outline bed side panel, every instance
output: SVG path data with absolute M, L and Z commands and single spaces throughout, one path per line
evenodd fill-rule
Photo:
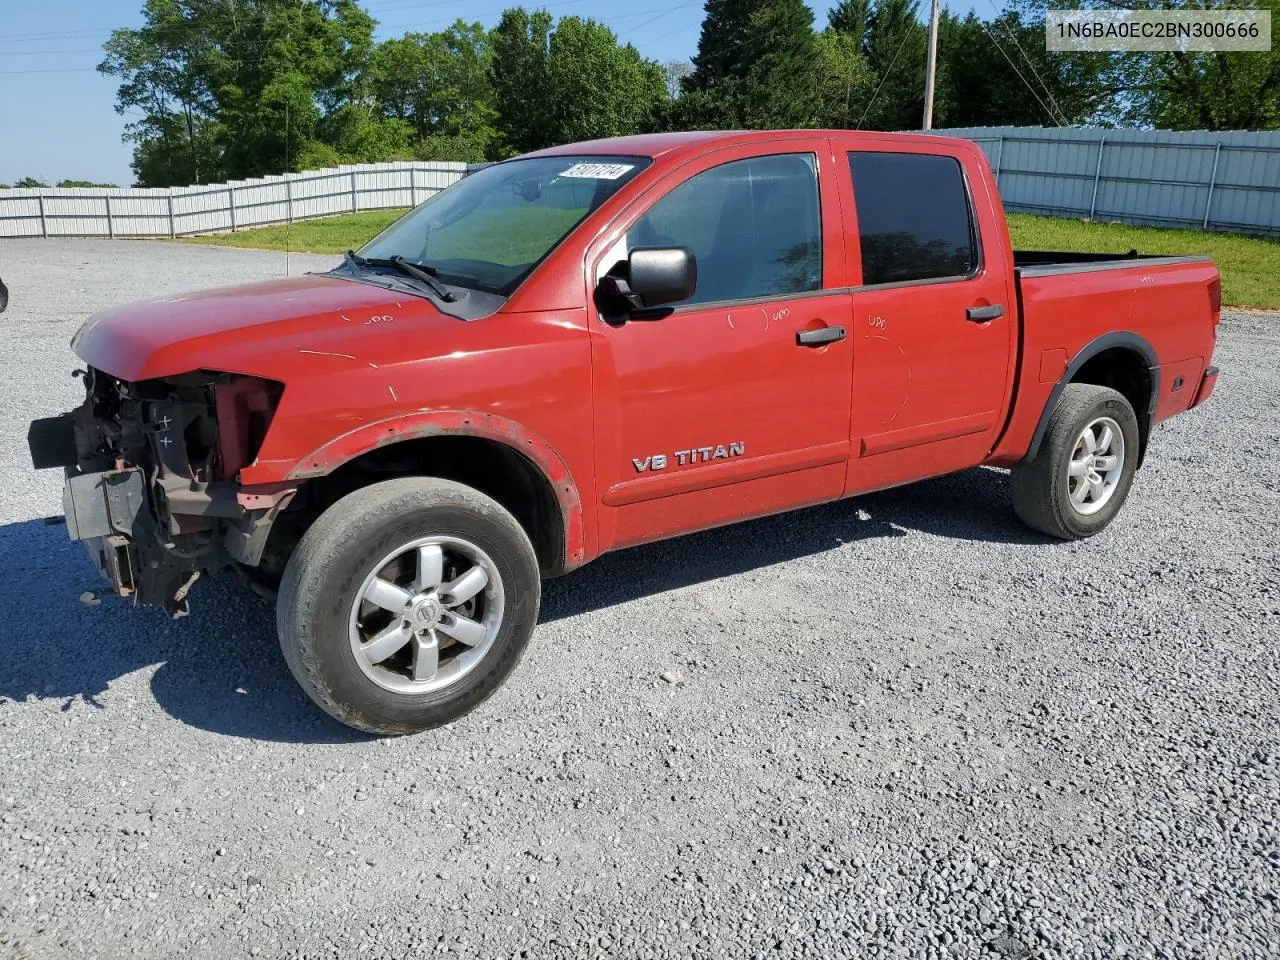
M 1026 456 L 1044 409 L 1072 363 L 1083 350 L 1109 334 L 1127 334 L 1150 345 L 1161 366 L 1155 423 L 1187 407 L 1193 399 L 1194 386 L 1182 397 L 1168 399 L 1175 378 L 1182 375 L 1185 382 L 1200 375 L 1185 362 L 1200 357 L 1200 369 L 1212 354 L 1214 330 L 1207 289 L 1219 273 L 1210 261 L 1171 258 L 1093 268 L 1082 265 L 1075 270 L 1034 268 L 1019 272 L 1023 338 L 1014 408 L 1008 424 L 988 463 L 1010 465 Z

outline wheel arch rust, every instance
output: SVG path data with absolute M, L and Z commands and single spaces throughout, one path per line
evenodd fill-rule
M 494 414 L 461 410 L 446 409 L 421 411 L 362 425 L 328 442 L 298 461 L 288 475 L 287 482 L 293 483 L 327 475 L 363 455 L 405 441 L 441 436 L 461 436 L 489 440 L 505 446 L 531 463 L 547 482 L 559 507 L 563 529 L 564 573 L 586 563 L 585 520 L 578 485 L 564 460 L 545 438 L 517 422 Z

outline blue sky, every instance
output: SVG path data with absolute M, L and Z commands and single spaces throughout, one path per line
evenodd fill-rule
M 0 0 L 0 183 L 31 175 L 50 183 L 67 178 L 131 184 L 130 145 L 120 142 L 126 118 L 114 112 L 117 81 L 93 70 L 101 58 L 101 45 L 114 27 L 140 25 L 139 0 Z M 643 55 L 661 61 L 691 57 L 696 49 L 704 0 L 549 0 L 541 4 L 526 2 L 527 7 L 542 6 L 558 17 L 575 14 L 606 21 L 623 42 L 632 42 Z M 493 26 L 503 10 L 519 0 L 362 0 L 362 4 L 379 22 L 377 38 L 441 29 L 459 17 Z M 810 3 L 819 25 L 825 24 L 827 2 Z

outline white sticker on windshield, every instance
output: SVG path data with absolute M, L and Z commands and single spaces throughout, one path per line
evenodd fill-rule
M 604 179 L 609 180 L 617 179 L 634 168 L 634 164 L 604 163 L 577 163 L 560 174 L 560 176 L 574 178 Z

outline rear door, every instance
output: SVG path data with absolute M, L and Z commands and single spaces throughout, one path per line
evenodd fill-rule
M 902 144 L 857 143 L 857 149 L 841 151 L 846 186 L 852 189 L 857 230 L 851 240 L 851 270 L 861 281 L 853 290 L 854 365 L 849 492 L 857 492 L 976 465 L 986 458 L 1002 425 L 1017 331 L 1017 305 L 1002 243 L 981 233 L 973 189 L 959 160 L 945 152 L 903 152 Z
M 688 246 L 697 257 L 697 287 L 692 298 L 658 320 L 608 318 L 590 307 L 602 546 L 619 546 L 841 496 L 849 453 L 849 409 L 852 369 L 843 233 L 834 164 L 827 140 L 805 137 L 726 148 L 688 162 L 654 185 L 588 253 L 589 275 L 597 278 L 637 247 Z

